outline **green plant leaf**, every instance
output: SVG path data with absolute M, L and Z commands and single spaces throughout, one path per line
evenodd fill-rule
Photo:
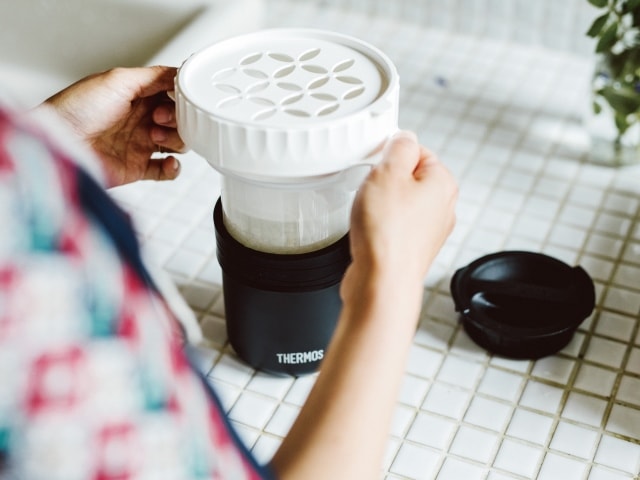
M 632 17 L 632 26 L 637 28 L 640 27 L 640 5 L 636 5 L 637 6 L 634 6 L 632 11 L 630 12 Z M 640 2 L 635 2 L 639 4 L 640 4 Z
M 618 23 L 613 23 L 607 27 L 601 35 L 600 39 L 597 44 L 596 48 L 596 52 L 599 53 L 608 52 L 615 44 L 617 40 L 617 35 Z
M 608 12 L 596 18 L 589 29 L 585 34 L 590 37 L 594 37 L 598 36 L 603 28 L 609 19 L 610 13 Z
M 608 2 L 608 0 L 588 0 L 589 2 L 589 3 L 598 8 L 603 8 L 607 6 Z
M 625 68 L 627 64 L 629 56 L 629 51 L 623 51 L 619 54 L 615 55 L 607 55 L 608 65 L 610 70 L 610 74 L 613 79 L 621 79 L 624 74 Z
M 616 112 L 615 117 L 615 123 L 619 133 L 620 137 L 624 134 L 629 127 L 630 126 L 625 115 Z
M 628 0 L 627 5 L 628 11 L 632 11 L 638 8 L 640 8 L 640 0 Z
M 598 103 L 594 101 L 592 104 L 593 112 L 597 115 L 601 113 L 602 109 L 602 108 L 599 103 Z
M 633 88 L 626 86 L 615 88 L 611 86 L 606 86 L 599 91 L 598 93 L 604 97 L 614 110 L 625 116 L 638 112 L 640 109 L 640 95 L 637 94 Z

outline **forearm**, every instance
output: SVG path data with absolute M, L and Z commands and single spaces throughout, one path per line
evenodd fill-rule
M 359 190 L 353 205 L 350 235 L 353 262 L 343 280 L 341 292 L 344 305 L 336 330 L 315 385 L 297 419 L 272 461 L 274 469 L 281 479 L 323 479 L 374 480 L 380 476 L 382 458 L 387 441 L 392 417 L 421 306 L 424 276 L 454 224 L 456 187 L 452 176 L 434 156 L 416 142 L 415 136 L 404 133 L 395 136 L 386 149 L 382 162 L 373 169 Z
M 404 285 L 391 275 L 384 278 L 368 278 L 365 285 L 359 284 L 359 298 L 346 299 L 335 334 L 321 368 L 321 372 L 311 393 L 297 420 L 272 461 L 273 466 L 281 479 L 374 479 L 379 477 L 382 458 L 409 348 L 414 334 L 422 296 L 422 284 Z

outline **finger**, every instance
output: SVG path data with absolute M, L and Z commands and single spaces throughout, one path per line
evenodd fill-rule
M 164 103 L 155 108 L 152 114 L 153 121 L 159 125 L 162 125 L 168 127 L 177 128 L 177 123 L 175 115 L 175 105 L 172 103 Z
M 150 180 L 156 180 L 160 181 L 165 180 L 173 180 L 179 175 L 181 167 L 180 163 L 177 158 L 171 156 L 160 159 L 151 159 L 148 164 L 143 176 L 143 179 Z
M 429 152 L 427 156 L 422 157 L 414 173 L 414 178 L 421 184 L 425 186 L 429 189 L 433 188 L 441 193 L 444 197 L 449 199 L 449 205 L 454 205 L 457 197 L 458 188 L 454 177 L 447 167 L 443 163 L 439 161 L 435 155 Z
M 389 141 L 385 147 L 383 159 L 379 165 L 383 168 L 387 168 L 393 171 L 406 174 L 412 174 L 420 158 L 420 147 L 417 141 L 416 135 L 412 132 L 406 131 L 401 131 L 394 135 Z
M 413 174 L 415 179 L 419 180 L 423 178 L 428 174 L 429 168 L 440 163 L 438 157 L 432 152 L 423 146 L 420 146 L 420 157 L 418 163 L 415 168 Z
M 184 152 L 185 148 L 185 145 L 178 133 L 176 129 L 157 126 L 155 126 L 150 129 L 149 135 L 152 143 L 165 148 L 165 151 L 177 152 Z
M 435 163 L 439 162 L 439 160 L 437 156 L 434 152 L 427 148 L 421 145 L 420 146 L 420 155 L 421 161 L 424 157 L 424 161 L 427 163 Z
M 153 66 L 151 67 L 144 67 L 124 69 L 123 74 L 131 77 L 127 79 L 131 84 L 137 97 L 149 97 L 162 92 L 173 90 L 174 86 L 174 79 L 178 68 L 166 66 Z

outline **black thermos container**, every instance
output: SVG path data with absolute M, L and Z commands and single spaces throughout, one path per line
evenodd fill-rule
M 327 346 L 333 334 L 342 305 L 339 293 L 340 284 L 345 271 L 351 260 L 350 256 L 348 235 L 328 246 L 313 252 L 297 254 L 279 254 L 260 252 L 243 245 L 233 238 L 224 225 L 221 199 L 217 201 L 213 215 L 216 234 L 217 256 L 223 275 L 223 290 L 227 331 L 230 343 L 239 357 L 254 368 L 274 374 L 298 376 L 316 371 L 321 363 Z

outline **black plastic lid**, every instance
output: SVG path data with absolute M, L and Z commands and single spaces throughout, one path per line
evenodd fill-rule
M 513 358 L 538 358 L 555 353 L 568 344 L 580 323 L 592 313 L 595 302 L 595 291 L 593 282 L 585 270 L 578 266 L 572 267 L 552 257 L 538 253 L 519 251 L 505 251 L 482 257 L 455 272 L 450 286 L 456 310 L 460 313 L 463 326 L 471 338 L 480 346 L 495 354 Z
M 216 233 L 217 258 L 224 273 L 233 277 L 238 281 L 255 288 L 276 291 L 308 291 L 330 287 L 340 282 L 351 260 L 349 239 L 348 235 L 343 236 L 340 240 L 326 247 L 312 252 L 297 254 L 277 254 L 258 251 L 245 246 L 233 238 L 224 224 L 222 206 L 220 199 L 216 203 L 213 216 Z

